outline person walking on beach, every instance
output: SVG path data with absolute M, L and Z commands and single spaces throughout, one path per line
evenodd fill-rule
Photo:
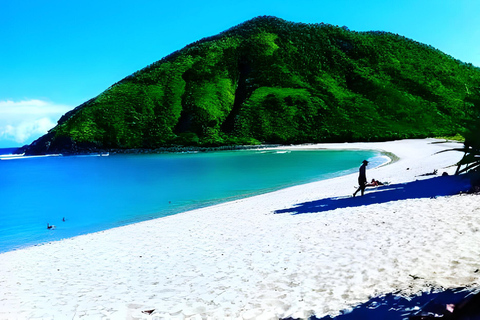
M 365 159 L 362 163 L 362 164 L 359 169 L 359 175 L 358 180 L 359 186 L 358 188 L 353 195 L 354 198 L 358 192 L 361 191 L 361 194 L 363 197 L 367 182 L 366 173 L 366 166 L 368 165 L 368 161 L 366 160 Z

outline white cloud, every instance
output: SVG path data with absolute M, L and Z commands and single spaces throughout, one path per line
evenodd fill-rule
M 17 114 L 17 115 L 24 114 L 53 114 L 64 113 L 74 108 L 70 107 L 72 106 L 61 105 L 35 99 L 30 100 L 26 100 L 17 102 L 9 100 L 5 101 L 0 101 L 0 115 Z
M 2 140 L 9 141 L 14 141 L 20 145 L 30 143 L 53 128 L 60 117 L 74 107 L 62 105 L 36 99 L 16 102 L 10 100 L 4 101 L 0 101 L 0 145 Z

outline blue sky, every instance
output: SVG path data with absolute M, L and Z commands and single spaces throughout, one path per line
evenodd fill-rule
M 432 46 L 462 61 L 480 66 L 480 27 L 477 20 L 480 15 L 480 0 L 412 0 L 380 1 L 336 0 L 254 1 L 206 0 L 202 1 L 182 0 L 170 1 L 138 0 L 134 1 L 86 0 L 0 0 L 0 147 L 17 146 L 30 143 L 51 128 L 62 114 L 102 92 L 111 85 L 128 75 L 195 41 L 218 33 L 259 15 L 270 15 L 296 22 L 313 23 L 322 22 L 347 27 L 351 30 L 360 31 L 380 30 L 396 33 Z

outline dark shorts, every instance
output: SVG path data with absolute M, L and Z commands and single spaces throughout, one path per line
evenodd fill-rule
M 365 186 L 365 185 L 367 182 L 366 178 L 360 177 L 362 178 L 358 178 L 358 182 L 360 186 Z

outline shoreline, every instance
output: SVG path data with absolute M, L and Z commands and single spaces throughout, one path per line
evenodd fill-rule
M 231 175 L 226 176 L 222 174 L 223 177 L 230 180 L 224 182 L 220 180 L 211 180 L 212 188 L 218 191 L 205 193 L 203 198 L 193 195 L 192 188 L 197 189 L 201 189 L 203 184 L 194 184 L 186 185 L 178 196 L 179 191 L 177 188 L 172 197 L 170 195 L 175 189 L 168 188 L 160 193 L 163 201 L 157 196 L 153 196 L 150 207 L 146 208 L 143 201 L 139 200 L 136 204 L 132 201 L 128 211 L 131 215 L 127 216 L 114 217 L 114 211 L 107 211 L 109 206 L 105 205 L 100 210 L 98 206 L 92 206 L 92 208 L 97 214 L 88 219 L 90 223 L 89 228 L 83 228 L 76 226 L 74 221 L 79 219 L 84 215 L 83 210 L 88 213 L 89 207 L 79 210 L 74 207 L 70 208 L 66 204 L 64 212 L 60 215 L 68 215 L 68 219 L 72 221 L 65 225 L 58 220 L 54 220 L 54 216 L 45 220 L 50 221 L 57 225 L 58 229 L 47 234 L 42 233 L 44 229 L 38 226 L 29 225 L 28 222 L 24 224 L 20 223 L 11 226 L 11 231 L 17 231 L 18 239 L 15 238 L 15 234 L 11 233 L 7 225 L 0 226 L 0 231 L 5 230 L 5 237 L 0 239 L 0 253 L 26 248 L 32 246 L 77 236 L 83 234 L 92 233 L 135 223 L 154 219 L 178 213 L 206 207 L 221 203 L 228 202 L 257 195 L 271 192 L 285 188 L 310 182 L 323 180 L 355 172 L 359 153 L 355 151 L 327 151 L 324 149 L 312 149 L 313 153 L 310 152 L 292 151 L 280 148 L 264 148 L 254 151 L 248 150 L 222 151 L 214 152 L 221 157 L 228 156 L 227 161 L 235 163 L 235 159 L 246 154 L 252 156 L 254 153 L 257 160 L 260 157 L 272 157 L 272 154 L 287 154 L 280 157 L 286 157 L 288 162 L 281 162 L 278 157 L 274 160 L 273 167 L 277 166 L 285 168 L 273 176 L 265 178 L 264 174 L 265 170 L 261 170 L 254 168 L 249 169 L 245 167 L 241 170 L 247 170 L 245 173 L 235 178 Z M 339 163 L 338 161 L 334 162 L 333 166 L 325 165 L 319 165 L 322 161 L 322 154 L 332 154 L 340 155 L 342 162 L 344 153 L 351 156 L 349 165 Z M 132 170 L 135 166 L 142 165 L 139 161 L 152 159 L 153 157 L 141 155 L 121 156 L 116 155 L 111 159 L 100 160 L 112 163 L 116 161 L 126 161 L 126 159 L 134 159 L 137 164 L 133 165 Z M 381 155 L 379 152 L 371 151 L 364 151 L 365 157 L 369 158 L 373 167 L 391 160 Z M 318 160 L 310 161 L 310 175 L 300 174 L 303 168 L 299 167 L 297 172 L 292 168 L 305 158 L 302 154 L 308 158 L 316 154 Z M 156 178 L 150 178 L 150 180 L 158 182 L 146 189 L 147 193 L 152 191 L 159 195 L 158 190 L 164 190 L 160 184 L 163 176 L 158 174 Z M 77 160 L 87 156 L 67 156 L 55 161 L 61 161 L 67 164 L 74 161 L 84 161 L 88 163 L 94 160 Z M 55 176 L 50 176 L 42 175 L 42 178 L 38 178 L 31 180 L 29 184 L 34 186 L 44 180 L 55 180 Z M 102 216 L 105 212 L 113 219 L 104 220 L 95 225 L 96 217 Z M 78 168 L 86 174 L 94 174 L 97 169 L 96 167 L 88 167 L 88 169 Z M 119 176 L 118 186 L 125 182 L 125 185 L 132 186 L 136 181 L 128 181 Z M 178 159 L 181 163 L 185 159 L 191 159 L 192 155 L 181 155 L 177 154 L 173 159 Z M 72 187 L 71 194 L 83 194 L 83 190 L 90 189 L 84 186 L 83 189 Z M 302 160 L 294 161 L 288 161 L 288 158 L 290 153 L 300 156 Z M 45 207 L 41 210 L 36 212 L 37 215 L 43 214 L 48 215 L 51 209 Z M 208 154 L 203 153 L 203 155 L 193 155 L 193 157 L 216 157 L 212 153 Z M 18 194 L 22 189 L 15 188 L 10 194 Z M 153 158 L 161 159 L 165 159 L 165 155 L 155 155 Z M 112 206 L 118 200 L 111 197 L 106 203 L 113 201 Z M 217 182 L 225 186 L 224 188 L 214 187 Z M 6 209 L 12 213 L 16 212 L 15 208 L 11 207 Z M 243 179 L 242 185 L 236 182 L 237 178 Z M 25 234 L 26 230 L 32 230 L 31 236 Z M 156 166 L 153 169 L 164 167 L 159 160 L 160 165 Z M 342 168 L 334 169 L 336 162 Z M 154 174 L 156 170 L 147 172 L 147 175 Z M 56 194 L 55 185 L 50 193 Z M 25 157 L 21 156 L 20 159 L 31 158 L 29 155 Z M 266 165 L 264 169 L 268 170 L 272 166 Z M 139 212 L 150 212 L 147 214 L 139 215 Z M 195 172 L 191 172 L 192 176 L 195 181 Z M 40 200 L 49 195 L 44 193 Z M 135 189 L 144 187 L 139 184 Z M 17 181 L 25 181 L 26 177 Z M 29 192 L 38 193 L 34 189 Z M 290 178 L 280 178 L 287 175 Z M 185 175 L 183 181 L 188 181 Z M 47 156 L 32 156 L 35 157 L 49 157 Z M 77 184 L 75 178 L 72 183 Z M 166 205 L 166 199 L 168 199 L 168 205 Z M 270 183 L 263 183 L 264 180 Z M 89 204 L 93 199 L 88 200 Z M 189 168 L 194 168 L 190 164 Z M 102 181 L 97 181 L 101 185 Z M 117 203 L 116 207 L 121 207 Z M 234 167 L 230 166 L 235 172 Z M 101 175 L 108 176 L 106 173 Z M 19 212 L 23 211 L 20 207 Z M 15 155 L 14 158 L 19 159 Z M 330 168 L 332 172 L 328 172 Z
M 452 167 L 463 155 L 459 152 L 434 153 L 441 150 L 454 148 L 459 143 L 432 144 L 436 139 L 424 139 L 373 143 L 322 144 L 281 147 L 287 148 L 369 149 L 395 153 L 399 160 L 367 171 L 367 178 L 391 182 L 384 188 L 367 188 L 365 197 L 351 198 L 357 178 L 357 173 L 292 187 L 96 233 L 0 254 L 0 319 L 51 318 L 76 318 L 150 319 L 140 311 L 155 310 L 152 315 L 162 319 L 195 319 L 195 315 L 210 319 L 251 319 L 306 318 L 314 314 L 318 317 L 331 315 L 381 294 L 397 291 L 407 294 L 435 288 L 480 286 L 477 244 L 480 240 L 480 206 L 477 195 L 433 196 L 421 192 L 427 186 L 443 186 L 437 191 L 449 194 L 466 187 L 467 182 L 451 176 L 456 167 Z M 450 173 L 449 178 L 421 176 L 434 171 Z
M 225 198 L 196 203 L 184 208 L 173 209 L 165 216 L 150 218 L 143 220 L 132 221 L 112 226 L 107 229 L 101 229 L 89 232 L 81 233 L 71 236 L 66 236 L 63 238 L 54 239 L 38 242 L 34 242 L 18 245 L 9 249 L 0 248 L 0 254 L 12 251 L 21 250 L 46 244 L 57 241 L 60 241 L 88 234 L 101 232 L 107 230 L 139 223 L 163 218 L 167 216 L 174 215 L 185 212 L 188 212 L 221 204 L 270 193 L 291 187 L 328 180 L 350 174 L 352 173 L 345 173 L 352 170 L 351 169 L 327 174 L 331 177 L 319 179 L 310 179 L 268 188 L 249 192 L 249 193 L 231 196 Z M 306 151 L 325 151 L 329 149 L 324 147 L 320 148 L 315 147 L 315 144 L 304 144 L 293 146 L 284 146 L 264 145 L 259 151 L 293 150 Z M 380 152 L 376 150 L 358 149 L 358 151 L 374 151 L 380 154 L 374 158 L 384 158 L 386 161 L 376 166 L 378 167 L 385 166 L 399 160 L 393 153 L 385 152 Z M 247 151 L 251 149 L 239 149 L 234 151 Z M 233 150 L 218 150 L 215 152 L 228 151 Z M 31 156 L 34 157 L 47 157 L 52 155 L 44 156 Z M 311 146 L 308 148 L 302 148 L 302 146 Z M 344 148 L 334 148 L 341 151 Z M 71 157 L 75 157 L 73 154 Z M 30 156 L 26 156 L 28 159 Z

